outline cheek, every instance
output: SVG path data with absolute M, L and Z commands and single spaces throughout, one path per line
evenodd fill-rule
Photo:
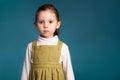
M 39 31 L 43 30 L 42 29 L 42 27 L 38 25 L 36 25 L 36 29 Z
M 36 26 L 38 27 L 42 26 L 41 25 L 37 23 Z
M 36 28 L 42 28 L 42 25 L 38 24 L 36 24 Z
M 55 27 L 51 29 L 53 33 L 54 32 L 56 32 L 54 31 L 58 28 Z

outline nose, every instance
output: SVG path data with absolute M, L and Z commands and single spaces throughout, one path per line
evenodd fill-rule
M 46 21 L 44 24 L 44 28 L 48 28 L 48 23 Z

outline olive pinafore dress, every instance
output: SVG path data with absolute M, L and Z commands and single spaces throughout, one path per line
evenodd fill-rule
M 37 46 L 37 40 L 36 40 L 32 42 L 32 58 L 33 62 L 31 64 L 31 68 L 29 78 L 29 80 L 65 80 L 64 72 L 62 66 L 59 62 L 60 57 L 61 53 L 61 48 L 63 43 L 60 41 L 58 41 L 57 45 L 43 45 Z

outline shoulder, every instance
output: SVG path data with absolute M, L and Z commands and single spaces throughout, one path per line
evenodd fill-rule
M 37 42 L 37 40 L 34 40 L 28 43 L 28 48 L 30 45 L 31 47 L 33 43 Z
M 65 50 L 63 49 L 68 49 L 69 48 L 67 44 L 65 42 L 61 41 L 60 41 L 62 44 L 62 49 Z
M 61 56 L 63 59 L 67 59 L 66 58 L 70 53 L 68 45 L 64 42 L 62 42 L 63 44 L 61 50 Z
M 29 42 L 27 45 L 26 50 L 31 50 L 32 46 L 32 42 Z
M 28 43 L 27 47 L 30 47 L 32 45 L 32 41 Z
M 32 40 L 34 41 L 30 41 L 27 45 L 27 48 L 31 48 L 33 43 L 34 43 L 38 40 Z

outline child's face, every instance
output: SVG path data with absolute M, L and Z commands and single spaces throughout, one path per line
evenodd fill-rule
M 50 10 L 46 10 L 44 11 L 40 11 L 38 14 L 36 25 L 36 26 L 42 37 L 49 38 L 53 37 L 54 35 L 55 30 L 59 28 L 60 26 L 60 21 L 57 21 L 57 20 L 56 16 L 54 12 Z

